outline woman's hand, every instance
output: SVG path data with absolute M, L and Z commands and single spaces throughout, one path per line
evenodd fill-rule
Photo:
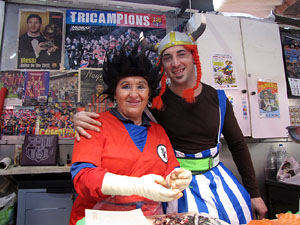
M 180 190 L 176 189 L 172 189 L 165 187 L 160 184 L 164 183 L 164 178 L 159 175 L 151 174 L 145 175 L 141 177 L 135 177 L 125 176 L 113 174 L 108 172 L 105 175 L 102 183 L 101 192 L 106 195 L 119 195 L 123 196 L 138 195 L 150 199 L 154 201 L 167 202 L 175 200 L 181 198 L 183 195 Z
M 80 141 L 80 135 L 81 135 L 87 138 L 91 138 L 91 135 L 85 131 L 85 129 L 92 130 L 98 132 L 100 132 L 100 128 L 96 126 L 101 126 L 102 124 L 94 119 L 92 118 L 99 118 L 99 114 L 92 112 L 80 111 L 82 112 L 78 112 L 75 114 L 73 119 L 74 127 L 76 131 L 75 137 L 77 141 Z
M 167 177 L 167 182 L 169 187 L 173 189 L 178 189 L 181 191 L 188 187 L 192 179 L 192 175 L 191 171 L 181 168 L 175 168 Z

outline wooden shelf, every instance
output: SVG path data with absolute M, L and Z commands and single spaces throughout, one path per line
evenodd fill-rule
M 68 166 L 20 166 L 16 167 L 10 166 L 8 169 L 4 170 L 0 170 L 0 176 L 3 175 L 13 175 L 32 174 L 42 174 L 65 173 L 69 173 L 70 171 L 70 167 Z
M 12 144 L 10 145 L 19 144 L 23 144 L 24 142 L 24 140 L 25 136 L 11 136 L 5 135 L 7 136 L 1 136 L 0 139 L 0 145 L 5 145 Z M 74 139 L 59 139 L 59 144 L 73 145 L 74 143 Z

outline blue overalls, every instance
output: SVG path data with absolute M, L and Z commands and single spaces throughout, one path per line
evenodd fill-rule
M 176 201 L 173 201 L 168 204 L 167 213 L 176 212 L 203 212 L 219 218 L 230 224 L 246 224 L 252 219 L 250 195 L 240 183 L 230 170 L 226 168 L 222 162 L 219 162 L 219 152 L 221 145 L 220 139 L 222 131 L 226 109 L 226 100 L 227 98 L 223 90 L 218 90 L 219 103 L 220 107 L 220 122 L 218 139 L 216 147 L 194 154 L 185 154 L 175 150 L 176 157 L 180 163 L 181 167 L 192 171 L 193 175 L 189 188 L 185 189 L 183 193 L 183 197 Z

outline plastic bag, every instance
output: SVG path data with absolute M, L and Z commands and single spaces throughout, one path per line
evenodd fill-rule
M 162 205 L 160 202 L 157 202 L 148 200 L 140 201 L 136 201 L 135 197 L 123 196 L 110 196 L 104 200 L 97 202 L 93 209 L 99 210 L 116 211 L 128 211 L 140 208 L 142 209 L 144 215 L 146 216 L 163 214 Z
M 300 184 L 300 168 L 298 162 L 292 157 L 287 157 L 281 165 L 277 173 L 277 180 L 279 180 L 283 182 L 296 184 Z
M 3 225 L 11 225 L 15 224 L 14 221 L 14 205 L 17 199 L 16 195 L 14 192 L 10 194 L 1 198 L 0 199 L 0 224 Z

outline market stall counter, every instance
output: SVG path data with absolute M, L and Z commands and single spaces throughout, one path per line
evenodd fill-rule
M 290 211 L 293 213 L 297 213 L 299 211 L 300 207 L 300 185 L 292 184 L 281 182 L 278 181 L 274 179 L 266 178 L 265 180 L 266 192 L 267 196 L 268 216 L 271 220 L 276 218 L 276 214 L 283 213 Z
M 70 167 L 64 166 L 63 167 L 57 166 L 28 166 L 24 167 L 22 166 L 14 167 L 12 166 L 7 169 L 0 171 L 0 175 L 4 176 L 17 184 L 17 213 L 16 224 L 19 225 L 51 225 L 56 224 L 65 225 L 69 225 L 69 218 L 72 206 L 76 196 L 70 174 Z

